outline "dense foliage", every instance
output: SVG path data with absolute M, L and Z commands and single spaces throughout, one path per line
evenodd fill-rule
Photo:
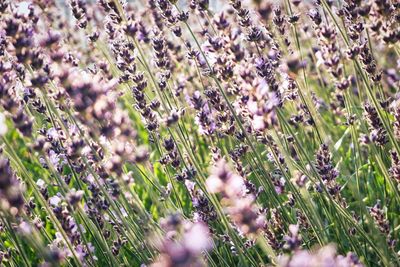
M 5 266 L 305 266 L 399 266 L 400 196 L 400 102 L 398 93 L 400 82 L 400 2 L 395 0 L 315 0 L 248 1 L 232 0 L 211 1 L 135 0 L 62 1 L 48 0 L 13 1 L 0 0 L 0 265 Z

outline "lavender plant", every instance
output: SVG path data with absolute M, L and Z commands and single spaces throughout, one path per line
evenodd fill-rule
M 400 178 L 400 72 L 400 2 L 387 0 L 320 0 L 312 1 L 290 0 L 275 1 L 207 0 L 118 0 L 20 1 L 0 0 L 0 266 L 292 266 L 399 266 Z

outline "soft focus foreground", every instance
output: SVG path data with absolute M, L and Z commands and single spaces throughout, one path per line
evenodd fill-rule
M 315 1 L 287 0 L 278 1 L 198 0 L 185 1 L 149 0 L 100 0 L 96 1 L 72 0 L 66 3 L 52 0 L 12 1 L 0 0 L 0 144 L 0 266 L 289 266 L 294 267 L 399 266 L 400 174 L 400 102 L 398 93 L 400 81 L 400 4 L 397 0 Z

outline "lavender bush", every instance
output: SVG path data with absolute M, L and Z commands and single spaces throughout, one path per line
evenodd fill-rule
M 0 266 L 280 266 L 295 267 L 400 266 L 399 224 L 400 216 L 400 2 L 389 0 L 284 0 L 280 1 L 200 0 L 183 1 L 171 0 L 71 0 L 67 2 L 51 0 L 10 1 L 0 0 Z

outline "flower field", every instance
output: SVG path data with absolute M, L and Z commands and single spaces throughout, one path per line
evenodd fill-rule
M 22 1 L 0 0 L 0 266 L 137 266 L 146 267 L 253 266 L 324 267 L 400 266 L 400 2 L 396 0 L 242 0 L 36 0 Z

